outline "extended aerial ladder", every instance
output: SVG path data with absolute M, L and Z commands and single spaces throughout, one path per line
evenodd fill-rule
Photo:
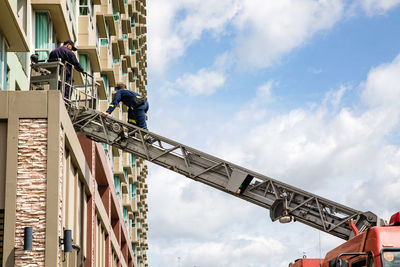
M 352 224 L 361 232 L 365 228 L 381 224 L 381 220 L 372 212 L 362 212 L 329 200 L 261 174 L 239 166 L 172 140 L 119 120 L 111 116 L 103 117 L 100 112 L 94 109 L 98 105 L 96 97 L 91 97 L 86 93 L 94 90 L 85 89 L 77 92 L 66 104 L 72 122 L 77 133 L 82 134 L 95 141 L 105 143 L 143 158 L 148 161 L 183 175 L 191 179 L 202 183 L 270 210 L 270 216 L 273 221 L 278 220 L 282 222 L 298 221 L 325 232 L 346 240 L 350 239 L 353 235 Z M 149 137 L 153 138 L 151 144 L 146 141 Z

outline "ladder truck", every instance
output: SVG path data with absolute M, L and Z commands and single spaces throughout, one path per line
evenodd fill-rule
M 66 107 L 76 132 L 85 136 L 94 141 L 104 143 L 133 154 L 146 160 L 180 174 L 195 181 L 200 182 L 231 195 L 242 199 L 269 210 L 271 220 L 286 223 L 293 221 L 297 221 L 347 241 L 343 244 L 327 253 L 324 259 L 301 259 L 288 265 L 292 267 L 314 267 L 318 266 L 329 267 L 341 267 L 345 266 L 358 267 L 387 267 L 400 266 L 400 212 L 393 215 L 389 224 L 370 211 L 359 211 L 279 181 L 269 177 L 208 154 L 162 136 L 109 116 L 103 118 L 100 111 L 96 110 L 98 106 L 95 84 L 86 82 L 84 87 L 74 89 L 69 99 L 65 99 Z M 38 62 L 32 63 L 31 82 L 31 90 L 47 88 L 60 91 L 64 95 L 61 75 L 64 65 L 60 62 L 53 63 Z M 150 136 L 153 143 L 147 142 Z

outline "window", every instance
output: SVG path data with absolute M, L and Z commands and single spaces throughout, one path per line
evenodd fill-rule
M 108 38 L 100 38 L 100 46 L 108 46 L 108 45 L 109 41 L 108 43 Z
M 114 184 L 116 192 L 117 197 L 120 197 L 120 181 L 118 176 L 114 176 Z
M 135 168 L 135 155 L 133 154 L 131 154 L 131 156 L 132 168 Z
M 124 221 L 126 225 L 127 227 L 128 225 L 128 212 L 126 208 L 124 206 L 123 209 L 123 215 Z
M 131 192 L 132 190 L 132 196 L 131 194 L 132 198 L 136 197 L 136 188 L 135 184 L 132 184 L 132 188 Z
M 84 70 L 89 73 L 92 73 L 90 61 L 88 54 L 79 54 L 79 61 Z
M 0 32 L 0 89 L 5 90 L 7 90 L 7 47 L 8 47 L 7 43 L 5 39 L 2 35 L 1 30 Z
M 135 26 L 135 20 L 133 15 L 131 18 L 131 27 L 134 28 Z
M 90 4 L 89 0 L 80 0 L 80 4 L 79 11 L 80 16 L 86 16 L 90 14 Z
M 92 21 L 93 12 L 92 14 L 94 7 L 92 1 L 93 0 L 79 0 L 79 15 L 82 16 L 88 16 L 90 20 L 92 28 L 93 30 L 93 19 Z
M 114 15 L 114 21 L 118 21 L 119 19 L 119 12 L 115 12 L 113 13 Z
M 43 60 L 48 58 L 50 51 L 56 46 L 52 42 L 56 39 L 53 33 L 53 26 L 48 12 L 36 12 L 35 17 L 35 51 L 39 56 L 39 60 Z

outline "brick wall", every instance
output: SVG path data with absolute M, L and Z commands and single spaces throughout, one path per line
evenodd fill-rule
M 47 145 L 48 140 L 47 135 L 48 128 L 46 119 L 19 119 L 18 149 L 17 187 L 16 206 L 15 259 L 15 266 L 44 266 L 45 260 L 45 245 L 46 223 L 46 201 Z M 33 227 L 33 249 L 30 251 L 23 251 L 24 229 L 27 225 Z

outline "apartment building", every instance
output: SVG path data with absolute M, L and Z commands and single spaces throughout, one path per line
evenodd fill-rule
M 146 0 L 0 0 L 0 266 L 82 266 L 147 266 L 147 189 L 147 167 L 144 160 L 104 144 L 94 142 L 82 136 L 77 136 L 70 121 L 60 94 L 57 90 L 29 91 L 30 64 L 29 55 L 38 53 L 40 60 L 46 60 L 50 52 L 67 40 L 73 40 L 78 48 L 77 56 L 84 69 L 94 77 L 90 83 L 96 82 L 100 110 L 105 110 L 113 96 L 115 83 L 124 82 L 130 90 L 146 95 L 147 76 L 146 71 Z M 74 249 L 67 253 L 62 242 L 69 239 L 63 235 L 70 230 Z M 26 235 L 24 231 L 30 227 L 32 232 L 32 249 L 24 249 Z M 121 105 L 112 114 L 119 119 L 126 120 L 127 110 Z M 86 81 L 80 73 L 74 72 L 75 86 L 82 86 Z

